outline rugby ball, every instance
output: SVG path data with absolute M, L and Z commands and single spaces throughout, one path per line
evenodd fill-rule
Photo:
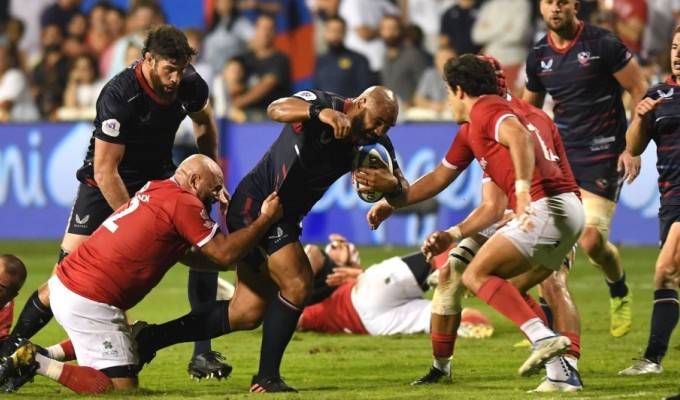
M 363 192 L 357 190 L 365 186 L 354 177 L 354 171 L 360 167 L 377 168 L 381 168 L 383 164 L 387 165 L 388 170 L 392 173 L 393 169 L 392 161 L 389 153 L 385 147 L 379 143 L 375 143 L 358 147 L 355 150 L 352 167 L 353 174 L 352 177 L 354 187 L 359 197 L 365 202 L 372 203 L 379 201 L 383 198 L 383 193 L 375 190 L 371 191 Z M 382 159 L 382 164 L 378 161 Z

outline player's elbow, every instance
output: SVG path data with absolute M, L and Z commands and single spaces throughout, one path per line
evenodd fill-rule
M 278 99 L 273 102 L 268 106 L 267 110 L 267 114 L 269 118 L 276 121 L 280 121 L 285 114 L 285 112 L 282 107 L 282 103 L 286 100 L 284 99 Z

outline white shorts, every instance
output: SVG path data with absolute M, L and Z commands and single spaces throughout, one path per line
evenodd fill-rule
M 93 301 L 83 297 L 66 288 L 55 274 L 48 281 L 50 293 L 50 303 L 55 319 L 66 331 L 73 344 L 79 366 L 88 366 L 98 370 L 118 366 L 137 365 L 138 361 L 136 342 L 132 339 L 129 327 L 126 322 L 125 313 L 120 309 L 110 305 Z
M 539 264 L 555 271 L 559 270 L 565 257 L 573 247 L 583 231 L 585 223 L 585 216 L 582 203 L 574 193 L 565 193 L 557 196 L 543 198 L 530 204 L 535 213 L 530 218 L 534 226 L 529 232 L 522 231 L 516 218 L 500 229 L 497 233 L 502 235 L 513 243 L 523 255 L 533 263 Z
M 408 334 L 422 332 L 429 332 L 430 326 L 431 301 L 422 298 L 423 290 L 419 287 L 413 274 L 407 265 L 398 257 L 393 257 L 370 267 L 361 275 L 352 289 L 351 298 L 354 307 L 368 333 L 374 335 Z

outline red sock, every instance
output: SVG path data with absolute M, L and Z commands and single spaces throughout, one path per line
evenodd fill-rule
M 573 355 L 576 359 L 580 359 L 580 335 L 576 333 L 570 332 L 560 332 L 560 334 L 570 339 L 571 343 L 570 347 L 567 354 Z
M 63 369 L 57 381 L 64 386 L 72 390 L 78 394 L 103 394 L 113 389 L 112 383 L 110 379 L 107 375 L 100 371 L 90 367 L 85 367 L 68 364 L 64 364 Z
M 71 361 L 76 359 L 76 357 L 73 345 L 70 339 L 67 339 L 63 341 L 59 343 L 59 344 L 64 352 L 65 356 L 63 361 Z
M 526 293 L 523 297 L 524 297 L 524 299 L 527 304 L 531 309 L 542 321 L 547 327 L 548 325 L 547 318 L 542 308 L 529 293 Z
M 477 292 L 477 296 L 503 315 L 515 323 L 519 327 L 531 319 L 538 317 L 527 304 L 517 289 L 505 280 L 495 276 L 491 276 L 481 286 Z
M 455 341 L 457 336 L 456 334 L 448 334 L 432 332 L 431 336 L 433 352 L 434 357 L 440 358 L 444 358 L 451 357 L 453 354 Z

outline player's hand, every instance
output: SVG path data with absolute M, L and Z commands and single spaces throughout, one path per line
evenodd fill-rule
M 335 139 L 343 139 L 349 137 L 351 133 L 351 121 L 347 115 L 343 113 L 330 108 L 326 108 L 321 111 L 319 115 L 319 120 L 324 123 L 329 125 L 333 128 L 334 134 Z
M 431 261 L 433 257 L 443 252 L 449 248 L 453 242 L 452 238 L 447 232 L 443 231 L 436 231 L 431 234 L 425 239 L 423 244 L 421 247 L 421 253 L 426 256 L 426 261 L 429 262 Z
M 636 179 L 640 172 L 641 164 L 641 156 L 634 156 L 627 150 L 625 150 L 620 154 L 617 165 L 617 170 L 621 176 L 621 181 L 626 181 L 629 185 Z
M 497 230 L 508 224 L 508 223 L 516 217 L 516 214 L 513 212 L 505 212 L 502 218 L 495 224 L 494 225 L 496 230 Z
M 358 188 L 357 191 L 362 192 L 374 191 L 375 190 L 384 193 L 392 193 L 398 185 L 398 178 L 393 173 L 389 171 L 388 166 L 380 159 L 375 159 L 378 164 L 377 168 L 360 167 L 353 171 L 352 176 L 353 182 L 359 182 L 363 187 Z
M 326 277 L 326 283 L 330 286 L 339 286 L 345 283 L 355 280 L 363 271 L 362 269 L 350 267 L 335 267 L 330 274 Z
M 655 109 L 660 103 L 664 101 L 665 97 L 660 97 L 654 100 L 654 99 L 647 97 L 638 103 L 635 109 L 636 114 L 640 117 L 645 117 L 649 113 Z
M 278 196 L 277 192 L 273 192 L 265 199 L 261 207 L 260 214 L 269 217 L 272 222 L 278 221 L 283 215 L 283 207 Z
M 220 192 L 217 199 L 219 203 L 220 211 L 223 216 L 226 216 L 228 209 L 230 203 L 231 197 L 229 193 L 226 188 L 223 188 Z
M 530 218 L 534 213 L 533 209 L 531 206 L 531 196 L 529 192 L 521 192 L 516 194 L 516 208 L 515 213 L 519 222 L 521 231 L 528 232 L 534 228 L 533 223 Z
M 372 206 L 367 215 L 367 221 L 371 230 L 375 230 L 379 227 L 381 223 L 392 215 L 395 209 L 388 203 L 384 201 L 380 201 Z

